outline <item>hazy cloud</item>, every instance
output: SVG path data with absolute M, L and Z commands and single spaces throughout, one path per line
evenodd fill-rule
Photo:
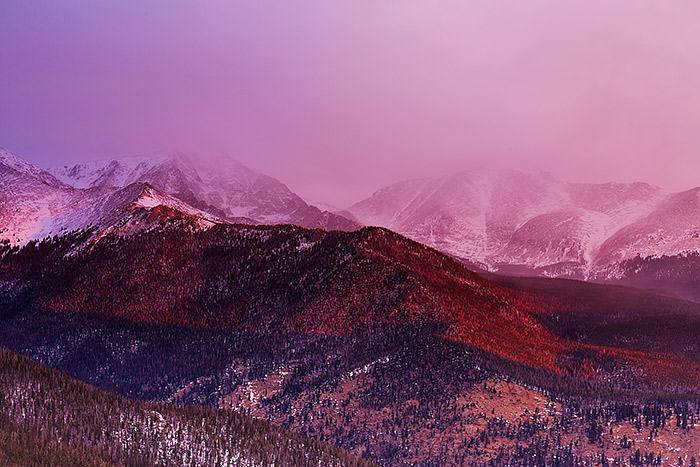
M 305 197 L 345 205 L 381 186 L 400 179 L 487 165 L 549 170 L 561 178 L 588 181 L 643 180 L 677 189 L 700 185 L 700 87 L 698 4 L 690 2 L 606 1 L 567 2 L 503 0 L 447 1 L 312 1 L 112 2 L 46 1 L 4 2 L 0 9 L 0 144 L 42 165 L 171 148 L 194 149 L 205 155 L 228 152 L 252 168 L 276 176 Z

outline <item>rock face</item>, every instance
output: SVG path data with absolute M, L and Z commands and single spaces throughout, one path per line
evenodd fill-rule
M 367 224 L 384 226 L 453 255 L 463 258 L 484 269 L 511 273 L 605 279 L 616 271 L 615 264 L 638 257 L 681 255 L 700 250 L 700 198 L 698 189 L 672 194 L 665 193 L 660 189 L 644 183 L 583 184 L 562 182 L 546 174 L 528 174 L 515 171 L 485 171 L 464 173 L 435 180 L 410 180 L 384 188 L 348 209 L 359 220 Z
M 91 162 L 49 169 L 51 173 L 64 182 L 80 188 L 111 187 L 123 187 L 136 182 L 144 182 L 201 210 L 221 218 L 236 222 L 267 224 L 289 223 L 309 228 L 322 228 L 332 230 L 355 230 L 360 227 L 358 223 L 337 214 L 321 210 L 308 204 L 276 178 L 254 172 L 237 161 L 224 157 L 214 161 L 201 161 L 183 153 L 162 153 Z

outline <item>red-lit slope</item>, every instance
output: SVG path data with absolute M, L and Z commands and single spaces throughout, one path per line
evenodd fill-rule
M 535 365 L 550 368 L 556 367 L 557 356 L 565 351 L 565 344 L 538 324 L 526 310 L 526 306 L 519 298 L 473 273 L 446 256 L 385 229 L 365 229 L 355 240 L 356 256 L 334 275 L 319 292 L 319 296 L 296 317 L 305 320 L 300 326 L 319 331 L 344 332 L 364 323 L 389 322 L 428 323 L 438 322 L 445 325 L 444 335 L 489 351 Z
M 143 231 L 129 237 L 108 235 L 94 245 L 69 255 L 48 245 L 39 248 L 29 261 L 12 255 L 3 259 L 7 278 L 26 281 L 34 304 L 53 311 L 74 312 L 193 327 L 246 328 L 269 332 L 280 331 L 331 333 L 347 333 L 388 323 L 435 325 L 441 335 L 529 365 L 586 376 L 599 374 L 605 377 L 664 377 L 674 372 L 674 379 L 694 384 L 698 382 L 698 365 L 689 361 L 578 344 L 557 337 L 537 322 L 532 313 L 539 306 L 535 297 L 507 290 L 474 274 L 445 255 L 385 229 L 367 228 L 351 233 L 308 230 L 290 226 L 265 227 L 218 225 L 206 230 L 171 228 Z

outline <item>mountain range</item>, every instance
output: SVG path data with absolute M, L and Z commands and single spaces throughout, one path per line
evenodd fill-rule
M 366 227 L 354 232 L 308 230 L 293 226 L 254 226 L 223 224 L 193 216 L 162 216 L 162 204 L 149 207 L 141 206 L 139 220 L 158 219 L 145 224 L 152 228 L 138 230 L 138 235 L 123 235 L 116 229 L 101 232 L 102 241 L 85 243 L 86 233 L 75 233 L 20 250 L 1 251 L 3 268 L 0 279 L 13 286 L 0 292 L 6 314 L 12 315 L 22 310 L 41 310 L 52 313 L 108 317 L 163 325 L 230 330 L 242 328 L 262 332 L 349 334 L 371 330 L 380 325 L 433 326 L 437 335 L 528 365 L 562 373 L 603 373 L 611 361 L 620 361 L 630 368 L 643 367 L 648 375 L 694 382 L 700 377 L 700 367 L 689 361 L 656 361 L 654 356 L 583 345 L 556 336 L 538 322 L 536 315 L 545 313 L 551 305 L 525 293 L 515 293 L 479 276 L 446 255 L 383 228 Z M 580 353 L 581 361 L 571 361 L 570 353 Z M 133 228 L 134 220 L 125 228 Z
M 364 224 L 383 226 L 457 257 L 482 270 L 520 275 L 551 276 L 604 281 L 620 280 L 630 273 L 629 264 L 636 259 L 681 256 L 700 251 L 700 188 L 671 194 L 645 183 L 617 183 L 591 184 L 563 182 L 547 174 L 532 174 L 508 170 L 466 172 L 438 179 L 419 179 L 400 182 L 377 191 L 371 196 L 347 209 Z
M 236 161 L 226 158 L 206 163 L 177 152 L 127 157 L 111 160 L 91 162 L 43 170 L 5 149 L 0 150 L 0 238 L 16 244 L 90 226 L 107 228 L 109 221 L 116 221 L 115 215 L 127 209 L 133 204 L 153 202 L 156 198 L 167 207 L 214 222 L 237 222 L 249 224 L 293 224 L 311 228 L 353 230 L 361 227 L 355 221 L 308 204 L 279 181 L 271 177 L 254 172 Z
M 205 405 L 248 413 L 332 444 L 380 465 L 559 465 L 556 460 L 568 456 L 570 465 L 590 465 L 603 455 L 619 462 L 635 454 L 623 437 L 637 437 L 637 447 L 669 461 L 682 455 L 675 448 L 684 445 L 686 460 L 698 447 L 693 418 L 698 406 L 693 392 L 700 383 L 700 363 L 697 356 L 698 305 L 631 289 L 552 279 L 537 283 L 482 278 L 449 256 L 383 228 L 366 227 L 354 232 L 326 231 L 289 225 L 267 226 L 220 224 L 202 225 L 196 216 L 160 216 L 162 205 L 137 207 L 137 221 L 154 218 L 144 229 L 107 231 L 96 241 L 89 230 L 18 246 L 0 245 L 0 344 L 64 371 L 79 379 L 132 398 L 190 406 Z M 42 412 L 12 412 L 13 421 L 42 429 Z M 638 436 L 641 426 L 657 426 L 661 435 Z M 56 413 L 82 414 L 76 401 Z M 27 399 L 12 391 L 11 403 L 21 408 Z M 205 457 L 219 452 L 215 446 L 198 449 Z M 148 418 L 135 431 L 149 433 Z M 124 449 L 138 449 L 139 444 L 127 443 Z M 659 321 L 675 323 L 659 330 Z M 94 426 L 79 420 L 78 428 Z M 175 409 L 162 406 L 159 413 Z
M 655 288 L 693 300 L 700 299 L 695 277 L 700 267 L 700 188 L 672 194 L 646 183 L 617 183 L 591 184 L 563 182 L 545 173 L 533 174 L 510 170 L 464 172 L 437 179 L 413 179 L 388 186 L 343 211 L 323 204 L 311 205 L 274 178 L 260 174 L 227 157 L 204 161 L 179 152 L 124 157 L 42 170 L 5 149 L 0 149 L 0 238 L 15 244 L 90 227 L 99 233 L 113 229 L 131 231 L 149 224 L 139 207 L 162 204 L 160 215 L 195 218 L 200 226 L 222 223 L 266 224 L 292 224 L 310 228 L 352 231 L 364 225 L 382 226 L 454 256 L 476 270 L 513 275 L 561 277 Z
M 255 172 L 229 157 L 222 156 L 215 160 L 206 160 L 178 152 L 170 152 L 126 157 L 110 160 L 95 161 L 68 166 L 50 168 L 49 172 L 66 183 L 77 188 L 116 187 L 120 188 L 136 182 L 148 183 L 168 194 L 196 208 L 230 221 L 258 224 L 284 224 L 288 223 L 310 228 L 323 228 L 329 230 L 354 230 L 360 226 L 351 220 L 308 204 L 300 197 L 275 178 Z
M 412 180 L 383 190 L 351 208 L 348 217 L 314 208 L 276 181 L 228 160 L 207 169 L 183 154 L 143 156 L 42 171 L 8 151 L 2 152 L 0 206 L 4 241 L 0 243 L 0 344 L 99 388 L 90 388 L 0 350 L 1 406 L 12 408 L 0 414 L 0 462 L 23 435 L 20 456 L 88 456 L 121 463 L 128 450 L 146 465 L 158 465 L 166 449 L 177 448 L 165 464 L 209 465 L 209 459 L 237 457 L 231 448 L 228 410 L 246 413 L 334 445 L 380 465 L 640 465 L 642 456 L 656 465 L 691 459 L 700 449 L 694 430 L 699 404 L 700 364 L 698 303 L 631 288 L 560 279 L 501 276 L 487 270 L 617 280 L 679 293 L 696 290 L 700 256 L 692 248 L 696 193 L 668 194 L 647 184 L 584 185 L 561 182 L 545 174 L 490 172 L 458 174 L 440 181 Z M 298 449 L 284 447 L 293 434 L 265 430 L 244 457 L 304 458 L 318 466 L 313 453 L 356 462 L 345 454 L 295 437 Z M 387 223 L 421 237 L 422 244 L 384 227 L 362 227 L 339 231 L 293 225 L 305 212 L 318 221 Z M 34 381 L 37 374 L 49 374 L 53 383 L 29 394 L 17 382 Z M 98 402 L 97 420 L 86 408 L 85 397 Z M 203 444 L 179 443 L 190 429 Z M 46 400 L 70 402 L 43 407 Z

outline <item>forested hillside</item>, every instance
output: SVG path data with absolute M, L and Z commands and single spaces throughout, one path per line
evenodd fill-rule
M 337 335 L 353 333 L 381 325 L 434 325 L 440 335 L 522 363 L 558 372 L 593 377 L 612 377 L 654 384 L 693 385 L 700 381 L 699 364 L 685 358 L 580 344 L 561 338 L 542 325 L 536 317 L 546 311 L 547 304 L 530 294 L 508 290 L 477 275 L 441 253 L 385 229 L 365 228 L 356 232 L 328 232 L 289 226 L 249 226 L 217 225 L 205 231 L 191 230 L 176 220 L 127 236 L 110 234 L 86 245 L 87 235 L 79 233 L 39 243 L 31 243 L 19 250 L 6 246 L 0 264 L 0 295 L 7 316 L 33 310 L 107 317 L 196 329 L 247 330 L 262 332 L 293 332 Z
M 137 401 L 102 391 L 0 347 L 0 461 L 2 465 L 169 466 L 224 466 L 305 465 L 360 466 L 369 464 L 346 454 L 337 448 L 233 411 L 190 406 L 182 407 Z
M 481 465 L 485 466 L 572 465 L 656 465 L 681 459 L 688 463 L 700 450 L 697 440 L 699 364 L 695 353 L 678 346 L 663 348 L 641 326 L 638 340 L 617 346 L 614 340 L 584 336 L 596 326 L 605 326 L 606 315 L 573 308 L 565 298 L 574 288 L 548 295 L 534 287 L 505 287 L 476 275 L 447 256 L 384 229 L 368 228 L 351 233 L 310 230 L 292 226 L 217 225 L 207 230 L 194 230 L 176 218 L 128 235 L 107 234 L 93 241 L 90 233 L 77 233 L 19 248 L 4 246 L 0 263 L 0 343 L 107 391 L 154 402 L 204 406 L 247 413 L 333 444 L 379 465 Z M 159 421 L 138 418 L 148 429 Z M 62 442 L 55 449 L 74 448 Z

